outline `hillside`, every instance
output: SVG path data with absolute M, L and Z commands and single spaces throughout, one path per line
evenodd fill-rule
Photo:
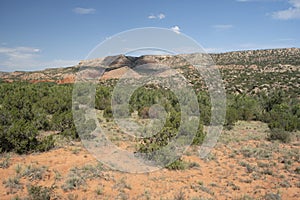
M 228 92 L 237 93 L 256 93 L 260 91 L 267 91 L 272 88 L 286 90 L 296 95 L 300 95 L 297 90 L 300 85 L 300 48 L 286 48 L 284 49 L 252 50 L 232 52 L 216 54 L 210 54 L 215 64 L 220 70 L 226 88 Z M 201 57 L 201 54 L 190 54 L 188 55 L 147 55 L 139 57 L 133 57 L 121 55 L 91 60 L 86 60 L 82 61 L 76 66 L 65 68 L 46 69 L 41 71 L 25 72 L 18 71 L 10 73 L 4 72 L 0 72 L 0 79 L 6 82 L 21 81 L 25 81 L 34 83 L 39 82 L 55 82 L 60 84 L 67 83 L 73 83 L 75 80 L 75 75 L 80 67 L 85 66 L 98 67 L 100 66 L 105 68 L 105 72 L 101 78 L 101 81 L 120 78 L 124 73 L 130 69 L 134 69 L 135 66 L 154 63 L 155 64 L 162 64 L 177 69 L 178 73 L 183 73 L 190 81 L 194 85 L 203 85 L 203 82 L 194 68 L 188 68 L 189 64 L 182 58 L 196 57 Z

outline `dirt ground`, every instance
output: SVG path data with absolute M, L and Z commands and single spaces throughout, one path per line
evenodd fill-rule
M 0 199 L 33 199 L 44 194 L 44 199 L 48 194 L 53 199 L 137 199 L 194 199 L 239 199 L 243 200 L 254 199 L 300 199 L 300 144 L 299 137 L 288 144 L 283 144 L 279 142 L 266 140 L 268 129 L 266 124 L 259 122 L 239 122 L 232 130 L 223 131 L 218 143 L 206 159 L 198 158 L 195 147 L 191 147 L 182 158 L 190 166 L 182 170 L 173 170 L 163 169 L 153 172 L 141 174 L 132 174 L 112 170 L 108 167 L 102 165 L 79 143 L 75 143 L 43 153 L 38 153 L 27 155 L 6 154 L 0 155 Z M 36 186 L 44 186 L 40 188 Z

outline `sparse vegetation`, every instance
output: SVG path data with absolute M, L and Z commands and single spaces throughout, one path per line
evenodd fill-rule
M 17 164 L 15 168 L 16 174 L 20 174 L 22 171 L 22 165 L 21 164 Z
M 181 189 L 176 195 L 175 193 L 174 200 L 186 200 L 186 195 Z
M 6 180 L 3 181 L 4 186 L 9 189 L 9 193 L 16 193 L 18 190 L 23 188 L 23 186 L 20 182 L 20 177 L 16 176 L 12 177 L 10 177 Z
M 281 200 L 281 196 L 280 193 L 267 193 L 264 197 L 265 200 Z
M 97 188 L 95 191 L 95 192 L 98 196 L 103 195 L 103 188 Z
M 65 191 L 71 190 L 78 189 L 82 186 L 86 184 L 85 180 L 81 177 L 76 175 L 71 174 L 73 175 L 69 175 L 67 179 L 63 185 L 62 184 L 62 189 Z
M 27 188 L 29 196 L 29 200 L 50 200 L 51 198 L 51 189 L 46 187 L 30 185 L 28 186 L 27 187 Z
M 86 181 L 89 180 L 94 179 L 98 177 L 101 177 L 102 171 L 103 169 L 101 164 L 99 164 L 95 166 L 90 165 L 86 165 L 80 168 L 76 167 L 72 168 L 69 173 L 65 182 L 62 186 L 62 189 L 66 191 L 71 190 L 77 189 L 81 187 L 86 185 Z
M 48 168 L 45 166 L 28 165 L 28 167 L 27 165 L 22 173 L 22 176 L 24 176 L 28 178 L 29 178 L 30 181 L 38 180 L 42 180 L 44 176 L 44 174 L 47 170 Z
M 0 162 L 0 168 L 3 168 L 4 169 L 9 167 L 10 165 L 10 155 L 9 154 L 5 154 L 2 158 Z

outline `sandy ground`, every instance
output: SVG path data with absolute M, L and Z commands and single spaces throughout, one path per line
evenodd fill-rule
M 182 170 L 173 170 L 163 169 L 153 172 L 141 174 L 134 174 L 115 171 L 106 166 L 102 166 L 79 142 L 43 153 L 38 153 L 27 155 L 3 154 L 0 159 L 0 175 L 1 179 L 0 186 L 0 199 L 7 199 L 32 197 L 28 192 L 29 186 L 46 186 L 52 199 L 139 199 L 264 199 L 300 199 L 300 142 L 296 138 L 290 144 L 283 144 L 275 141 L 271 142 L 266 140 L 268 129 L 266 125 L 260 122 L 239 122 L 231 131 L 224 131 L 217 145 L 206 159 L 200 159 L 192 146 L 183 158 L 184 162 L 191 163 L 193 167 Z

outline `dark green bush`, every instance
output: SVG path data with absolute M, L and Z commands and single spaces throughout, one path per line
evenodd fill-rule
M 272 141 L 273 140 L 278 140 L 284 143 L 287 143 L 291 141 L 291 133 L 283 130 L 281 129 L 272 129 L 268 137 L 268 139 Z
M 50 188 L 41 186 L 37 186 L 31 185 L 27 187 L 28 192 L 29 196 L 29 199 L 32 200 L 50 200 L 51 198 L 51 192 L 52 192 Z
M 112 106 L 109 106 L 104 109 L 103 117 L 108 118 L 112 118 L 113 117 L 113 113 L 111 107 Z
M 43 152 L 43 151 L 47 151 L 53 148 L 54 146 L 55 141 L 53 137 L 53 135 L 49 135 L 51 136 L 48 136 L 42 139 L 39 143 L 36 148 L 37 150 Z
M 195 137 L 193 139 L 192 144 L 194 145 L 198 145 L 202 144 L 202 143 L 204 140 L 205 136 L 206 136 L 204 132 L 202 123 L 200 121 L 199 126 L 196 133 Z
M 72 89 L 71 85 L 61 85 L 45 83 L 32 84 L 15 82 L 16 83 L 0 83 L 0 94 L 5 94 L 0 96 L 0 152 L 10 151 L 14 151 L 18 153 L 25 153 L 33 151 L 45 151 L 51 149 L 54 145 L 54 139 L 52 136 L 46 137 L 40 137 L 39 132 L 50 131 L 60 131 L 62 134 L 67 132 L 76 138 L 76 133 L 74 126 L 71 109 L 72 101 Z
M 6 140 L 8 144 L 3 145 L 1 141 L 1 147 L 2 151 L 9 151 L 12 149 L 18 153 L 25 153 L 37 147 L 38 143 L 37 136 L 38 132 L 36 128 L 30 123 L 25 121 L 26 120 L 20 119 L 22 120 L 17 121 L 7 130 L 6 135 Z
M 238 111 L 234 108 L 230 106 L 228 106 L 226 112 L 225 124 L 224 124 L 226 128 L 230 130 L 231 129 L 232 129 L 236 122 L 239 120 L 238 115 Z
M 167 169 L 172 170 L 183 170 L 187 168 L 188 167 L 188 163 L 185 162 L 181 159 L 179 159 L 166 166 Z
M 270 129 L 281 129 L 287 131 L 293 131 L 297 130 L 300 122 L 299 123 L 300 118 L 295 115 L 291 110 L 291 106 L 286 103 L 281 103 L 283 104 L 278 104 L 273 107 L 273 108 L 269 113 L 270 117 L 269 118 L 268 124 Z

